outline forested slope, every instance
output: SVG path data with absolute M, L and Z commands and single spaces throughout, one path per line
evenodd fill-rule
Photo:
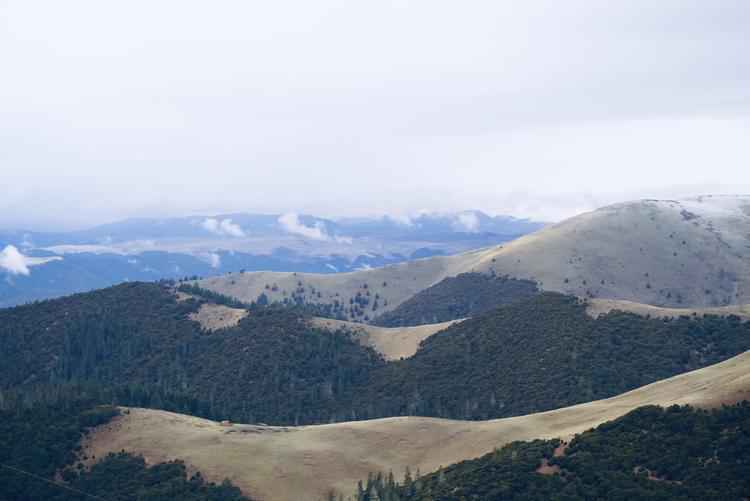
M 574 298 L 556 293 L 544 293 L 514 304 L 506 306 L 456 324 L 427 338 L 413 357 L 383 366 L 372 372 L 368 384 L 353 396 L 356 408 L 374 408 L 374 417 L 408 414 L 470 419 L 485 419 L 526 414 L 608 397 L 678 374 L 713 364 L 750 349 L 750 322 L 743 322 L 737 317 L 685 317 L 674 319 L 650 319 L 629 313 L 613 312 L 595 319 L 586 314 L 586 304 Z
M 156 284 L 128 283 L 107 289 L 0 311 L 0 389 L 23 385 L 70 382 L 87 382 L 111 393 L 117 403 L 162 408 L 219 419 L 228 417 L 244 422 L 266 421 L 283 423 L 327 421 L 335 416 L 343 395 L 364 385 L 371 368 L 385 363 L 377 353 L 351 339 L 347 334 L 311 329 L 304 315 L 291 307 L 254 307 L 237 327 L 206 333 L 187 316 L 199 308 L 197 300 L 178 301 L 170 288 Z
M 555 440 L 537 440 L 529 442 L 515 442 L 483 457 L 448 466 L 435 473 L 418 478 L 408 478 L 398 484 L 387 476 L 373 476 L 361 486 L 356 496 L 359 501 L 390 500 L 412 501 L 495 500 L 636 500 L 710 500 L 723 501 L 747 499 L 750 487 L 750 403 L 745 402 L 733 406 L 711 411 L 675 406 L 666 409 L 652 406 L 640 408 L 622 417 L 577 436 L 568 444 Z
M 346 330 L 332 332 L 311 327 L 308 314 L 296 308 L 254 305 L 236 327 L 204 332 L 188 315 L 200 308 L 199 300 L 178 301 L 172 288 L 156 284 L 130 283 L 96 292 L 0 311 L 0 389 L 62 383 L 87 383 L 106 395 L 109 402 L 171 410 L 216 419 L 277 424 L 304 424 L 403 415 L 416 415 L 468 419 L 486 419 L 526 414 L 604 398 L 678 374 L 722 361 L 750 348 L 750 324 L 734 317 L 650 319 L 616 311 L 593 320 L 579 299 L 555 293 L 542 293 L 469 319 L 425 339 L 413 357 L 388 363 L 369 346 L 363 346 Z

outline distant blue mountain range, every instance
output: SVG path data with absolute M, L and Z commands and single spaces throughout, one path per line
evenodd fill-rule
M 505 216 L 491 217 L 477 210 L 448 214 L 423 214 L 413 218 L 394 218 L 388 217 L 329 219 L 297 214 L 229 214 L 159 219 L 152 218 L 129 219 L 80 231 L 55 233 L 17 230 L 0 232 L 0 307 L 104 287 L 124 281 L 207 276 L 237 271 L 283 271 L 332 273 L 393 264 L 409 260 L 459 252 L 498 244 L 539 229 L 542 223 Z

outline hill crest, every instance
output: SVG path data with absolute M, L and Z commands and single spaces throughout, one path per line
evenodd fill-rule
M 347 320 L 367 321 L 392 309 L 416 294 L 446 278 L 473 271 L 536 281 L 541 289 L 585 297 L 622 300 L 663 307 L 684 308 L 715 307 L 750 303 L 750 196 L 706 196 L 683 200 L 644 200 L 615 204 L 579 215 L 502 245 L 452 256 L 434 257 L 382 268 L 330 275 L 261 272 L 211 278 L 199 282 L 202 287 L 252 302 L 261 294 L 266 294 L 271 301 L 298 298 L 307 302 L 327 304 L 337 301 L 346 303 L 369 291 L 382 299 L 374 309 L 372 301 L 363 305 L 361 314 L 345 314 Z

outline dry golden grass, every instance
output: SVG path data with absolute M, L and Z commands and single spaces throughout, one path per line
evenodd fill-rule
M 213 331 L 224 328 L 236 326 L 242 319 L 248 315 L 248 311 L 243 309 L 229 307 L 222 305 L 205 303 L 200 306 L 198 311 L 189 315 L 189 319 L 199 322 L 202 327 L 207 330 Z
M 313 325 L 334 331 L 341 329 L 345 329 L 353 332 L 360 344 L 371 347 L 383 355 L 386 360 L 396 360 L 413 356 L 419 347 L 421 341 L 461 320 L 411 327 L 403 327 L 387 328 L 352 322 L 321 318 L 313 318 Z
M 649 316 L 653 318 L 664 318 L 710 314 L 723 316 L 730 315 L 735 315 L 744 319 L 750 319 L 750 305 L 736 305 L 720 307 L 694 308 L 667 308 L 654 306 L 645 304 L 622 300 L 598 299 L 591 299 L 587 308 L 587 313 L 591 316 L 595 318 L 599 316 L 616 310 L 634 313 L 643 316 Z
M 337 300 L 346 304 L 359 293 L 363 294 L 370 293 L 371 297 L 370 308 L 374 303 L 375 294 L 379 296 L 377 311 L 366 311 L 370 318 L 392 309 L 418 292 L 440 281 L 446 277 L 458 274 L 465 268 L 465 262 L 472 253 L 455 256 L 427 258 L 381 268 L 344 273 L 324 274 L 286 272 L 255 272 L 207 278 L 198 282 L 201 287 L 248 302 L 255 301 L 261 294 L 265 294 L 271 301 L 282 301 L 300 288 L 304 289 L 306 300 L 315 303 L 330 304 Z
M 86 454 L 101 457 L 108 452 L 124 450 L 142 454 L 151 462 L 180 458 L 215 482 L 228 477 L 248 494 L 265 501 L 317 499 L 332 489 L 347 494 L 352 493 L 357 481 L 371 472 L 392 470 L 399 476 L 407 466 L 427 472 L 458 461 L 479 456 L 511 441 L 538 438 L 569 437 L 644 405 L 690 404 L 697 406 L 714 406 L 750 398 L 750 351 L 725 362 L 658 382 L 612 398 L 532 415 L 480 422 L 447 420 L 417 417 L 402 417 L 314 426 L 284 427 L 245 425 L 223 426 L 216 422 L 157 410 L 131 409 L 130 413 L 95 431 L 86 441 Z

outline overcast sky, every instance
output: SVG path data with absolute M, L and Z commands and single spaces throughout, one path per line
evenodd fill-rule
M 240 211 L 311 212 L 320 215 L 408 214 L 421 210 L 478 209 L 552 221 L 614 201 L 648 197 L 679 197 L 693 194 L 750 192 L 750 1 L 618 1 L 334 1 L 58 1 L 0 0 L 0 227 L 80 226 L 131 216 L 153 216 Z

